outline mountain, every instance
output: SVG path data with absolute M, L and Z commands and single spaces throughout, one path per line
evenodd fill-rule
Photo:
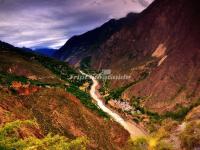
M 40 48 L 42 49 L 37 49 L 33 51 L 37 53 L 45 56 L 52 57 L 56 51 L 55 49 L 45 48 Z
M 200 70 L 200 46 L 199 42 L 200 36 L 200 31 L 199 27 L 200 23 L 199 2 L 195 0 L 190 1 L 184 0 L 178 0 L 174 1 L 166 0 L 156 0 L 153 4 L 142 13 L 137 21 L 133 26 L 124 28 L 119 32 L 115 34 L 105 43 L 101 47 L 92 60 L 92 66 L 95 68 L 108 68 L 112 69 L 114 74 L 126 74 L 131 76 L 131 82 L 139 79 L 141 75 L 148 74 L 148 76 L 143 80 L 125 90 L 122 97 L 126 99 L 130 100 L 134 97 L 143 97 L 143 105 L 148 109 L 161 113 L 178 109 L 181 107 L 186 107 L 200 98 L 200 88 L 199 84 Z M 113 87 L 121 85 L 121 81 L 114 81 L 112 84 Z
M 95 34 L 94 30 L 80 36 L 76 36 L 67 42 L 58 53 L 60 52 L 59 59 L 64 60 L 77 67 L 85 67 L 99 72 L 103 69 L 107 69 L 111 76 L 120 75 L 127 75 L 129 78 L 121 80 L 103 80 L 100 91 L 108 105 L 117 111 L 133 120 L 153 134 L 149 143 L 153 142 L 156 147 L 148 149 L 159 149 L 158 139 L 169 141 L 174 148 L 167 147 L 167 149 L 184 149 L 191 150 L 200 148 L 199 130 L 200 132 L 199 124 L 200 118 L 198 114 L 200 105 L 200 27 L 200 2 L 196 0 L 155 0 L 148 8 L 141 13 L 136 15 L 128 24 L 121 25 L 119 29 L 111 34 L 95 46 L 94 45 L 95 42 L 90 43 L 90 41 L 95 41 L 99 35 Z M 142 149 L 147 149 L 148 141 L 146 138 L 131 143 L 137 147 L 137 142 L 142 144 L 138 145 Z M 87 35 L 93 33 L 92 38 L 87 38 L 83 35 Z M 127 111 L 127 107 L 132 110 Z M 128 19 L 125 16 L 124 20 Z
M 161 150 L 159 149 L 191 150 L 200 148 L 200 53 L 200 2 L 196 0 L 156 0 L 145 10 L 139 14 L 130 14 L 126 17 L 118 20 L 112 20 L 98 28 L 88 32 L 82 35 L 71 38 L 60 50 L 55 53 L 54 57 L 66 62 L 59 61 L 32 53 L 28 53 L 22 49 L 16 48 L 6 43 L 0 42 L 0 132 L 1 136 L 0 141 L 0 150 L 1 148 L 2 138 L 9 137 L 2 141 L 10 140 L 8 146 L 17 139 L 11 140 L 12 131 L 5 135 L 5 131 L 9 131 L 14 126 L 21 124 L 16 120 L 31 120 L 35 122 L 34 125 L 22 128 L 16 131 L 22 139 L 31 135 L 39 139 L 57 142 L 61 137 L 61 142 L 66 141 L 60 135 L 70 139 L 72 146 L 75 142 L 80 147 L 70 149 L 78 149 L 87 141 L 78 139 L 86 137 L 91 141 L 87 145 L 87 149 L 150 149 Z M 96 72 L 103 70 L 108 76 L 121 75 L 126 75 L 128 79 L 109 79 L 100 81 L 102 84 L 99 91 L 103 99 L 109 108 L 115 111 L 128 120 L 132 120 L 140 127 L 147 131 L 147 136 L 134 139 L 130 139 L 128 143 L 129 134 L 118 124 L 114 122 L 92 102 L 87 85 L 91 85 L 91 81 L 87 79 L 80 80 L 69 78 L 72 76 L 78 76 L 79 74 L 75 67 L 86 67 L 87 71 L 96 70 Z M 49 138 L 48 133 L 59 136 L 57 138 Z M 15 121 L 14 125 L 9 123 Z
M 75 36 L 68 40 L 64 46 L 59 49 L 61 50 L 56 51 L 54 57 L 60 60 L 64 60 L 71 64 L 75 64 L 80 62 L 82 59 L 95 53 L 96 52 L 95 50 L 99 48 L 101 44 L 105 42 L 108 39 L 115 33 L 119 31 L 122 27 L 131 25 L 137 18 L 137 14 L 131 13 L 124 18 L 118 20 L 114 19 L 112 19 L 106 23 L 102 25 L 102 26 L 95 29 L 84 34 L 77 36 Z
M 71 80 L 68 78 L 72 75 L 79 75 L 74 69 L 69 67 L 66 63 L 57 61 L 53 59 L 24 51 L 24 49 L 17 48 L 9 44 L 0 41 L 0 113 L 0 132 L 1 136 L 0 143 L 0 149 L 26 149 L 26 145 L 28 148 L 36 146 L 34 149 L 56 149 L 60 146 L 64 146 L 71 147 L 68 149 L 83 149 L 86 141 L 83 139 L 87 138 L 90 142 L 87 142 L 87 149 L 113 149 L 113 150 L 122 148 L 130 136 L 120 125 L 114 122 L 92 102 L 91 98 L 88 93 L 80 90 L 79 87 L 88 80 Z M 77 138 L 77 140 L 72 141 Z
M 61 59 L 71 62 L 71 58 L 75 58 L 75 62 L 81 62 L 84 56 L 90 56 L 91 67 L 97 70 L 102 69 L 111 69 L 113 75 L 124 74 L 131 77 L 127 80 L 110 80 L 110 86 L 109 88 L 114 90 L 117 87 L 122 87 L 134 82 L 134 81 L 138 83 L 133 84 L 123 91 L 121 98 L 131 101 L 135 97 L 143 97 L 143 106 L 148 109 L 159 113 L 163 113 L 179 109 L 179 107 L 186 107 L 200 98 L 200 88 L 199 84 L 200 76 L 200 45 L 198 41 L 200 40 L 200 12 L 199 14 L 200 7 L 199 2 L 195 0 L 178 0 L 174 1 L 168 0 L 155 0 L 149 7 L 140 14 L 137 15 L 137 19 L 134 18 L 128 26 L 122 25 L 118 31 L 113 33 L 110 37 L 103 41 L 98 47 L 94 48 L 92 54 L 89 49 L 83 50 L 90 53 L 83 53 L 83 51 L 77 48 L 70 42 L 76 39 L 83 40 L 86 44 L 89 40 L 83 36 L 79 36 L 71 39 L 60 51 L 63 52 L 65 51 L 67 55 L 61 55 Z M 69 53 L 72 49 L 76 49 L 76 53 Z M 92 33 L 96 30 L 88 32 Z M 92 37 L 99 37 L 97 35 Z

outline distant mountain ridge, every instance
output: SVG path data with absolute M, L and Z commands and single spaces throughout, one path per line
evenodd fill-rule
M 35 52 L 42 55 L 50 57 L 53 57 L 54 53 L 55 55 L 56 49 L 44 48 L 40 48 L 42 49 L 38 49 L 32 50 Z
M 12 45 L 8 43 L 1 41 L 0 40 L 0 44 L 1 46 L 6 48 L 7 49 L 11 49 L 11 48 L 20 50 L 21 51 L 33 53 L 36 53 L 44 56 L 53 57 L 54 53 L 55 53 L 56 49 L 45 48 L 37 49 L 34 50 L 29 48 L 23 47 L 24 48 L 19 48 Z

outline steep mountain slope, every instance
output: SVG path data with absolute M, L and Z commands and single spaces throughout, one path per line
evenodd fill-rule
M 40 138 L 48 134 L 48 133 L 59 134 L 72 139 L 76 137 L 87 137 L 89 140 L 88 149 L 118 149 L 124 145 L 128 139 L 129 135 L 121 126 L 114 122 L 99 115 L 106 116 L 94 105 L 92 105 L 91 100 L 87 93 L 81 92 L 77 86 L 83 83 L 69 80 L 65 77 L 76 73 L 73 69 L 69 68 L 67 64 L 53 60 L 49 58 L 25 52 L 6 43 L 0 42 L 0 128 L 7 123 L 19 120 L 35 120 L 38 126 L 20 130 L 19 135 L 23 138 L 34 134 L 36 137 Z M 61 76 L 63 80 L 60 79 Z
M 121 87 L 133 82 L 134 81 L 139 81 L 127 89 L 123 94 L 123 99 L 130 100 L 134 97 L 142 97 L 144 106 L 152 110 L 160 113 L 177 109 L 181 106 L 187 106 L 192 102 L 194 102 L 200 98 L 200 88 L 199 84 L 200 76 L 200 46 L 199 42 L 200 38 L 200 11 L 200 5 L 198 1 L 194 0 L 178 0 L 174 1 L 168 0 L 156 0 L 131 23 L 127 26 L 121 27 L 120 31 L 114 33 L 100 45 L 100 48 L 95 49 L 94 53 L 85 54 L 85 56 L 91 56 L 91 66 L 97 70 L 106 68 L 111 69 L 113 75 L 120 74 L 130 75 L 132 77 L 127 80 L 114 80 L 110 81 L 110 88 Z M 82 51 L 77 50 L 76 62 L 81 60 L 83 58 Z M 84 40 L 87 44 L 88 39 L 80 36 L 79 39 Z M 68 59 L 75 56 L 69 53 Z M 69 48 L 74 44 L 67 43 Z M 79 52 L 81 53 L 79 58 Z
M 84 34 L 79 36 L 75 36 L 68 40 L 66 44 L 58 51 L 56 52 L 54 56 L 59 59 L 62 60 L 64 60 L 70 63 L 70 64 L 74 64 L 78 63 L 84 58 L 88 56 L 93 55 L 100 46 L 103 43 L 108 39 L 115 33 L 119 31 L 122 27 L 131 25 L 137 18 L 137 14 L 131 13 L 127 15 L 127 17 L 117 20 L 113 19 L 104 24 L 100 27 L 88 32 Z
M 126 99 L 130 99 L 134 96 L 146 97 L 144 104 L 146 107 L 155 111 L 159 112 L 175 110 L 180 105 L 186 105 L 197 100 L 200 96 L 199 78 L 200 76 L 200 45 L 198 41 L 200 40 L 200 28 L 199 30 L 200 23 L 199 2 L 195 1 L 179 0 L 175 1 L 165 0 L 161 1 L 157 0 L 145 11 L 140 16 L 136 24 L 131 27 L 122 29 L 120 32 L 112 36 L 102 47 L 100 51 L 101 55 L 94 57 L 93 64 L 98 69 L 100 65 L 103 68 L 110 68 L 117 73 L 128 73 L 134 78 L 139 71 L 148 72 L 150 75 L 144 80 L 126 90 L 122 96 Z M 114 55 L 110 55 L 113 51 Z M 120 82 L 117 83 L 119 86 Z

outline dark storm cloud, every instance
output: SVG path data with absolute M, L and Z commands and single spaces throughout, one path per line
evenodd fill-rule
M 96 27 L 100 25 L 111 18 L 119 18 L 125 16 L 129 12 L 140 12 L 153 0 L 89 0 L 0 0 L 0 40 L 2 40 L 13 44 L 17 46 L 23 46 L 35 48 L 40 47 L 52 47 L 54 48 L 59 47 L 65 43 L 70 37 L 76 34 L 80 34 Z

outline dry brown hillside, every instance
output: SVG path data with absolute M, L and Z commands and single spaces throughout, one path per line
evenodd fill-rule
M 193 0 L 190 1 L 186 0 L 178 0 L 174 1 L 168 0 L 157 0 L 141 13 L 136 21 L 131 26 L 123 28 L 118 32 L 111 36 L 111 38 L 101 46 L 101 48 L 92 59 L 92 64 L 94 68 L 108 68 L 112 69 L 113 74 L 125 74 L 133 76 L 131 80 L 121 81 L 111 81 L 111 88 L 120 87 L 138 79 L 141 75 L 143 73 L 149 74 L 147 78 L 127 89 L 123 94 L 123 99 L 130 99 L 134 96 L 144 97 L 145 101 L 144 106 L 157 112 L 163 112 L 175 110 L 179 104 L 185 106 L 192 102 L 196 101 L 200 96 L 200 50 L 200 46 L 199 42 L 200 38 L 200 12 L 199 14 L 200 6 L 199 1 Z
M 68 138 L 73 139 L 77 137 L 87 137 L 89 140 L 89 149 L 118 149 L 124 145 L 128 139 L 129 135 L 121 126 L 109 119 L 99 115 L 100 111 L 95 111 L 96 107 L 88 102 L 89 104 L 82 105 L 81 100 L 66 90 L 72 84 L 65 80 L 62 80 L 48 69 L 44 67 L 44 64 L 41 64 L 37 57 L 46 61 L 47 66 L 51 64 L 52 65 L 53 60 L 35 55 L 34 54 L 24 53 L 11 46 L 5 46 L 5 43 L 1 43 L 0 52 L 0 125 L 1 127 L 7 123 L 19 120 L 35 120 L 39 127 L 33 128 L 23 129 L 19 131 L 22 138 L 27 136 L 34 135 L 39 138 L 43 137 L 49 133 L 57 134 L 66 136 Z M 68 64 L 62 63 L 60 64 L 56 61 L 60 66 Z M 67 67 L 70 71 L 74 72 Z M 93 110 L 88 108 L 93 108 Z

